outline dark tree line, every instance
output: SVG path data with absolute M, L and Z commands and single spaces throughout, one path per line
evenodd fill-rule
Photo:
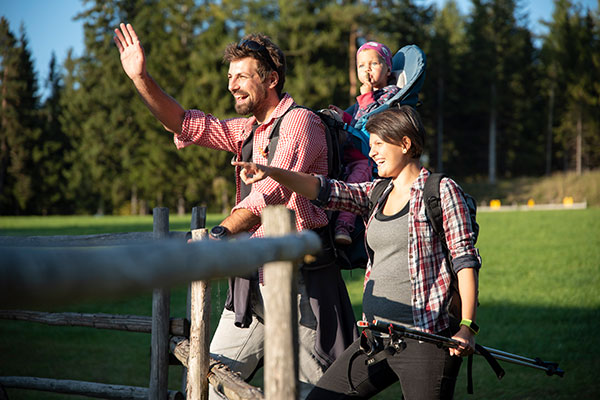
M 277 1 L 273 0 L 90 0 L 83 2 L 83 12 L 76 17 L 84 24 L 85 52 L 80 58 L 69 55 L 62 62 L 52 57 L 48 76 L 39 81 L 35 74 L 26 34 L 22 28 L 15 34 L 4 17 L 0 21 L 0 214 L 143 213 L 157 205 L 187 210 L 193 205 L 204 203 L 219 211 L 230 206 L 234 186 L 228 154 L 193 146 L 177 152 L 171 138 L 145 108 L 121 68 L 118 53 L 112 42 L 113 30 L 122 20 L 133 24 L 141 38 L 148 58 L 148 70 L 164 89 L 187 108 L 199 108 L 222 118 L 235 116 L 232 99 L 227 90 L 227 66 L 222 63 L 222 51 L 228 43 L 238 41 L 246 32 L 261 31 L 272 37 L 286 53 L 289 65 L 286 89 L 300 104 L 319 109 L 333 103 L 345 108 L 352 103 L 358 87 L 355 72 L 355 51 L 366 39 L 384 42 L 394 51 L 407 44 L 416 43 L 428 54 L 427 76 L 419 108 L 429 133 L 428 151 L 424 161 L 430 168 L 493 183 L 498 179 L 527 175 L 538 176 L 558 171 L 591 169 L 600 166 L 600 18 L 597 11 L 590 11 L 569 0 L 555 0 L 552 20 L 546 22 L 549 34 L 536 38 L 528 28 L 519 0 L 473 0 L 470 15 L 462 15 L 453 0 L 440 9 L 410 0 Z M 38 85 L 45 85 L 47 96 L 41 100 Z

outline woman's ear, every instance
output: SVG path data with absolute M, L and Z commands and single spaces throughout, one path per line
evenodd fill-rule
M 412 144 L 412 143 L 411 139 L 407 136 L 403 136 L 402 141 L 403 153 L 407 153 L 410 151 Z

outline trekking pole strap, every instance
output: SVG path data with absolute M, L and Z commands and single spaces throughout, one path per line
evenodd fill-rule
M 494 371 L 496 375 L 499 380 L 503 378 L 505 374 L 505 372 L 498 362 L 490 352 L 483 346 L 476 344 L 475 349 L 476 353 L 484 357 L 490 366 Z

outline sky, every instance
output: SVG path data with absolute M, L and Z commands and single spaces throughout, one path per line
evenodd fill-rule
M 73 20 L 73 18 L 84 9 L 82 0 L 0 0 L 0 15 L 4 16 L 9 22 L 10 28 L 15 35 L 19 35 L 21 23 L 24 24 L 26 35 L 29 41 L 29 47 L 32 54 L 40 88 L 45 96 L 44 86 L 48 73 L 48 67 L 52 52 L 56 55 L 58 61 L 61 65 L 67 54 L 68 49 L 72 48 L 75 56 L 80 56 L 84 50 L 82 22 Z M 521 0 L 523 10 L 529 14 L 530 29 L 535 33 L 544 33 L 544 27 L 537 22 L 541 19 L 550 21 L 553 9 L 553 0 Z M 594 10 L 598 9 L 598 0 L 575 0 L 575 2 Z M 462 13 L 468 13 L 471 4 L 471 0 L 456 0 Z M 434 3 L 441 7 L 447 0 L 415 0 L 415 3 L 424 5 Z

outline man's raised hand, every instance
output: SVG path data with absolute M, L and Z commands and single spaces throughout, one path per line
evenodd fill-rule
M 133 28 L 130 24 L 124 25 L 126 24 L 121 23 L 120 28 L 114 29 L 115 35 L 113 39 L 120 53 L 120 57 L 123 68 L 128 77 L 133 80 L 142 76 L 146 73 L 145 57 L 143 49 L 139 40 Z

